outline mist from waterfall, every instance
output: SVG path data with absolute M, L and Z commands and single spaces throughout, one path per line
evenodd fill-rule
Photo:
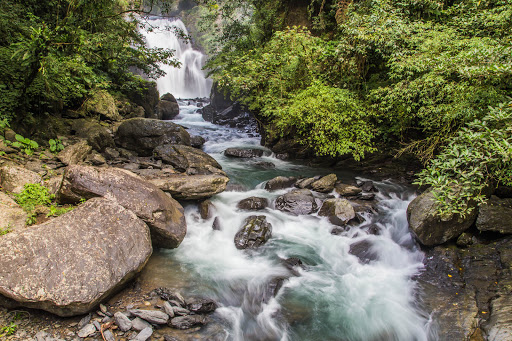
M 202 53 L 192 48 L 191 43 L 179 38 L 175 33 L 176 29 L 188 35 L 189 34 L 183 22 L 178 19 L 157 18 L 149 20 L 149 24 L 155 29 L 151 32 L 145 31 L 141 32 L 146 38 L 148 46 L 154 48 L 154 47 L 165 48 L 175 50 L 175 58 L 181 62 L 181 67 L 177 68 L 169 65 L 161 65 L 162 68 L 167 74 L 157 80 L 157 87 L 160 94 L 171 93 L 177 98 L 200 98 L 209 97 L 212 84 L 212 80 L 205 78 L 205 73 L 202 69 L 206 60 L 206 56 Z

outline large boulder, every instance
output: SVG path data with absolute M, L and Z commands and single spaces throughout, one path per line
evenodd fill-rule
M 165 163 L 172 165 L 178 171 L 193 175 L 198 174 L 212 174 L 212 169 L 222 169 L 221 165 L 211 156 L 200 150 L 189 146 L 165 144 L 154 148 L 154 154 L 157 159 L 161 159 Z
M 5 305 L 42 309 L 61 316 L 71 316 L 87 313 L 141 271 L 152 253 L 149 228 L 135 214 L 112 201 L 96 197 L 68 213 L 33 228 L 12 232 L 0 238 L 0 286 L 1 302 Z
M 94 121 L 83 119 L 73 120 L 72 127 L 72 131 L 74 131 L 76 135 L 87 140 L 88 145 L 90 145 L 95 151 L 103 152 L 107 147 L 114 148 L 115 146 L 114 140 L 107 129 L 96 121 Z
M 257 248 L 266 243 L 270 238 L 272 234 L 272 225 L 267 221 L 265 216 L 261 215 L 262 216 L 250 216 L 244 221 L 243 225 L 240 229 L 235 236 L 235 245 L 237 249 L 252 249 Z
M 348 200 L 337 198 L 332 199 L 328 199 L 324 201 L 321 208 L 318 213 L 319 216 L 325 216 L 329 218 L 330 222 L 336 225 L 343 226 L 353 219 L 354 219 L 356 215 L 353 207 Z
M 58 154 L 59 160 L 66 165 L 73 165 L 78 164 L 84 162 L 86 158 L 92 151 L 92 147 L 84 140 L 68 146 Z
M 306 189 L 300 189 L 298 190 L 294 190 L 290 192 L 280 196 L 276 199 L 274 204 L 276 209 L 282 211 L 291 213 L 297 215 L 305 215 L 309 214 L 314 213 L 318 210 L 318 205 L 311 191 Z
M 260 197 L 254 197 L 254 196 L 242 200 L 237 204 L 237 208 L 247 210 L 262 210 L 268 207 L 269 204 L 268 199 Z
M 477 210 L 473 208 L 472 212 L 463 217 L 457 214 L 453 215 L 450 219 L 441 219 L 438 213 L 438 204 L 432 191 L 427 191 L 415 198 L 409 205 L 407 209 L 407 217 L 409 224 L 410 230 L 420 243 L 426 246 L 438 245 L 457 237 L 471 226 L 475 220 L 476 216 Z
M 224 191 L 229 180 L 229 178 L 225 176 L 217 174 L 203 175 L 194 175 L 170 174 L 170 176 L 148 180 L 162 190 L 171 194 L 174 198 L 188 200 L 196 200 L 205 199 Z
M 115 139 L 117 145 L 123 148 L 137 152 L 141 156 L 151 156 L 154 149 L 158 146 L 165 144 L 173 144 L 190 145 L 190 134 L 182 127 L 172 122 L 153 119 L 138 118 L 135 118 L 124 121 L 118 128 Z
M 225 155 L 230 157 L 245 158 L 250 158 L 261 157 L 263 154 L 263 150 L 259 149 L 253 149 L 255 148 L 250 149 L 232 148 L 227 148 L 224 153 Z
M 176 201 L 164 193 L 152 184 L 127 171 L 116 168 L 98 168 L 90 166 L 71 166 L 66 169 L 63 181 L 57 196 L 59 201 L 63 203 L 76 203 L 83 198 L 104 197 L 111 200 L 132 211 L 141 219 L 149 225 L 154 246 L 166 248 L 175 248 L 179 246 L 186 234 L 186 225 L 183 207 Z
M 178 116 L 180 111 L 177 101 L 173 95 L 168 93 L 163 95 L 160 100 L 156 106 L 155 112 L 158 118 L 162 120 L 171 120 Z
M 42 178 L 39 174 L 22 167 L 12 164 L 7 164 L 0 167 L 0 184 L 3 189 L 10 192 L 16 193 L 20 193 L 24 188 L 24 184 L 40 183 L 42 182 Z
M 6 194 L 0 191 L 0 230 L 4 230 L 8 229 L 12 231 L 18 229 L 25 227 L 25 223 L 27 218 L 27 213 L 12 199 Z
M 268 181 L 265 185 L 265 189 L 269 191 L 275 191 L 281 189 L 287 188 L 293 186 L 297 180 L 297 178 L 295 177 L 290 177 L 278 176 Z
M 335 184 L 337 180 L 337 176 L 334 174 L 329 174 L 312 183 L 311 186 L 312 189 L 318 192 L 326 193 L 331 192 L 334 188 Z
M 117 121 L 122 118 L 119 112 L 115 101 L 113 97 L 105 90 L 100 90 L 94 92 L 84 103 L 82 109 L 90 115 L 99 115 L 100 118 L 112 121 Z
M 476 226 L 479 231 L 487 231 L 498 232 L 502 234 L 512 234 L 512 199 L 501 199 L 495 196 L 492 196 L 486 204 L 480 206 L 478 216 L 476 220 Z

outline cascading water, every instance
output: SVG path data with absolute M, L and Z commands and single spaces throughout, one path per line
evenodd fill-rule
M 160 94 L 171 93 L 177 98 L 202 98 L 209 97 L 212 84 L 211 80 L 206 78 L 202 68 L 205 62 L 205 55 L 199 51 L 193 49 L 190 43 L 179 38 L 175 33 L 176 30 L 181 31 L 188 36 L 188 32 L 183 22 L 178 19 L 172 20 L 161 18 L 149 19 L 149 24 L 156 29 L 150 32 L 143 31 L 149 47 L 154 47 L 165 48 L 175 50 L 175 58 L 181 62 L 181 67 L 179 68 L 167 65 L 161 65 L 162 69 L 166 72 L 165 76 L 157 80 L 157 87 Z
M 185 340 L 276 340 L 417 341 L 436 340 L 435 334 L 430 332 L 429 318 L 418 306 L 416 300 L 416 283 L 412 278 L 421 269 L 423 254 L 416 247 L 408 231 L 405 209 L 414 196 L 408 188 L 388 182 L 375 182 L 377 189 L 377 213 L 366 217 L 365 221 L 338 235 L 330 234 L 333 226 L 326 218 L 315 215 L 305 216 L 294 216 L 269 207 L 256 213 L 237 209 L 237 203 L 241 200 L 253 196 L 268 198 L 270 202 L 288 190 L 269 192 L 262 187 L 263 182 L 278 175 L 312 176 L 332 172 L 326 169 L 314 169 L 295 163 L 274 159 L 268 149 L 259 161 L 272 162 L 276 167 L 272 169 L 262 169 L 253 161 L 228 158 L 222 154 L 227 147 L 244 147 L 259 148 L 259 137 L 234 128 L 220 127 L 204 121 L 196 106 L 180 100 L 180 113 L 175 122 L 187 127 L 191 135 L 199 135 L 207 139 L 203 149 L 219 161 L 233 183 L 243 186 L 245 191 L 226 191 L 212 198 L 221 227 L 221 231 L 212 229 L 213 219 L 201 220 L 196 204 L 185 206 L 188 229 L 187 235 L 180 247 L 174 250 L 158 251 L 154 257 L 158 265 L 150 265 L 155 283 L 178 288 L 186 295 L 199 295 L 215 299 L 220 304 L 213 317 L 218 328 L 203 328 L 200 334 Z M 254 214 L 265 215 L 273 227 L 272 239 L 257 250 L 238 250 L 234 244 L 234 236 L 246 218 Z M 305 264 L 304 268 L 296 268 L 297 273 L 292 276 L 281 260 L 291 257 L 299 258 Z M 354 180 L 354 174 L 337 172 L 338 178 L 344 181 Z M 186 85 L 175 82 L 174 94 L 184 94 Z M 366 254 L 360 258 L 349 251 L 358 247 Z

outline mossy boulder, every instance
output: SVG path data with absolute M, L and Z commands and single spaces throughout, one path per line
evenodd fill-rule
M 118 110 L 115 100 L 111 94 L 104 90 L 98 90 L 93 93 L 83 104 L 83 110 L 90 115 L 99 115 L 101 119 L 113 121 L 117 121 L 122 118 Z

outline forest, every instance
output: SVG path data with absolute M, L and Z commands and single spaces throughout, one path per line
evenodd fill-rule
M 465 214 L 472 209 L 470 202 L 484 202 L 487 187 L 512 184 L 512 2 L 507 0 L 466 0 L 462 1 L 404 0 L 333 1 L 201 0 L 197 25 L 206 32 L 201 41 L 210 58 L 207 68 L 220 89 L 247 107 L 264 124 L 266 135 L 297 140 L 316 154 L 336 157 L 349 154 L 358 160 L 376 151 L 391 150 L 395 155 L 412 154 L 424 163 L 425 169 L 418 174 L 417 184 L 434 186 L 444 215 Z M 152 2 L 96 0 L 59 0 L 29 1 L 4 0 L 0 18 L 0 125 L 28 124 L 36 118 L 56 116 L 69 109 L 78 109 L 93 93 L 107 91 L 114 96 L 129 96 L 148 86 L 148 82 L 131 71 L 135 70 L 153 80 L 162 74 L 159 62 L 178 66 L 172 51 L 148 48 L 138 29 L 153 8 Z M 157 7 L 170 4 L 160 2 Z

